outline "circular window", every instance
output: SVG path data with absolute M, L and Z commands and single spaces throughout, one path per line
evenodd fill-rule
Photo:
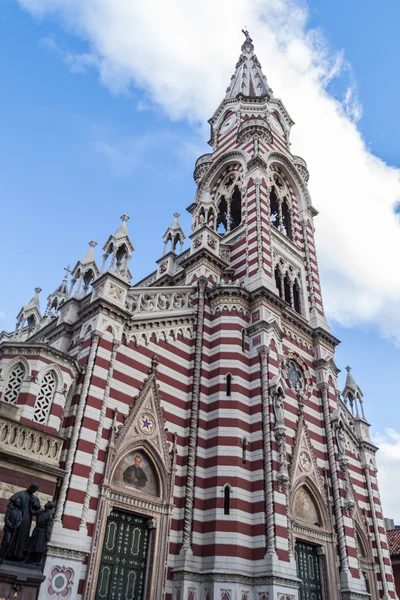
M 304 390 L 304 379 L 301 367 L 293 360 L 288 360 L 286 365 L 286 369 L 287 377 L 289 381 L 292 388 L 297 392 Z

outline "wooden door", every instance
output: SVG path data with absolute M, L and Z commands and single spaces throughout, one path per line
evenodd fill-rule
M 300 600 L 322 600 L 322 589 L 319 562 L 316 546 L 302 542 L 296 542 L 296 553 L 297 573 L 302 582 L 300 586 Z
M 148 534 L 147 519 L 136 515 L 113 510 L 107 521 L 104 537 L 97 583 L 95 600 L 142 600 L 143 594 L 148 542 Z

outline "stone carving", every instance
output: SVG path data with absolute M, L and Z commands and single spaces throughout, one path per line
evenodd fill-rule
M 152 313 L 189 309 L 193 306 L 191 296 L 194 289 L 187 287 L 184 288 L 162 288 L 163 291 L 151 289 L 138 291 L 133 289 L 128 293 L 125 305 L 127 310 L 135 316 L 140 313 L 154 312 Z
M 13 561 L 23 561 L 26 557 L 28 549 L 27 546 L 32 519 L 32 516 L 38 512 L 40 508 L 40 504 L 39 500 L 35 495 L 39 488 L 39 484 L 33 483 L 26 490 L 18 492 L 12 496 L 7 510 L 8 516 L 8 524 L 6 519 L 4 530 L 4 537 L 1 549 L 1 553 L 2 559 L 6 558 Z M 7 537 L 8 541 L 4 542 Z
M 28 543 L 28 561 L 37 565 L 40 565 L 48 543 L 50 538 L 51 528 L 53 520 L 53 510 L 55 507 L 55 503 L 51 502 L 47 502 L 43 510 L 37 513 L 36 518 L 36 526 Z

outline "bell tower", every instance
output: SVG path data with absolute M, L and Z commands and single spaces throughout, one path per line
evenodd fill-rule
M 248 32 L 244 31 L 245 37 L 240 56 L 223 100 L 210 120 L 212 153 L 202 156 L 197 160 L 194 175 L 198 187 L 195 202 L 188 208 L 193 216 L 192 251 L 204 246 L 228 262 L 229 279 L 240 281 L 251 293 L 262 288 L 277 297 L 283 307 L 289 307 L 314 327 L 328 328 L 323 309 L 315 247 L 313 219 L 317 213 L 312 204 L 307 185 L 309 176 L 305 160 L 290 152 L 290 132 L 293 122 L 282 101 L 274 96 L 255 53 L 253 42 Z M 208 233 L 200 237 L 196 235 L 204 226 Z

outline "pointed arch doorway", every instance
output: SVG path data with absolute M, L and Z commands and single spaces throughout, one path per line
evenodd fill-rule
M 295 490 L 292 502 L 293 528 L 295 536 L 295 542 L 294 546 L 297 570 L 297 574 L 301 582 L 299 586 L 299 600 L 327 600 L 330 596 L 327 591 L 335 589 L 338 582 L 335 581 L 335 557 L 334 538 L 328 518 L 327 511 L 322 498 L 318 493 L 318 489 L 309 478 L 303 478 Z

